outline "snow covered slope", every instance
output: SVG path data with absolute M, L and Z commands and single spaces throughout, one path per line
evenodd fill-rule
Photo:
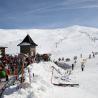
M 61 56 L 68 57 L 71 53 L 72 57 L 74 55 L 79 55 L 81 53 L 87 53 L 92 51 L 96 51 L 98 48 L 97 43 L 98 45 L 98 29 L 89 27 L 78 26 L 76 25 L 70 27 L 59 29 L 28 29 L 24 30 L 26 29 L 19 30 L 15 29 L 7 29 L 9 30 L 0 29 L 0 43 L 6 43 L 7 47 L 8 45 L 7 53 L 14 54 L 19 53 L 19 47 L 17 47 L 17 44 L 23 40 L 23 38 L 27 35 L 25 34 L 30 34 L 30 35 L 34 41 L 34 42 L 38 44 L 37 51 L 37 52 L 42 53 L 52 53 L 54 57 L 59 57 L 57 56 L 63 57 Z
M 85 65 L 85 69 L 82 73 L 80 63 L 79 59 L 78 62 L 76 66 L 75 67 L 74 71 L 72 73 L 73 76 L 76 76 L 79 83 L 79 87 L 65 87 L 55 86 L 51 84 L 51 74 L 52 76 L 51 70 L 51 66 L 55 66 L 56 68 L 56 65 L 51 62 L 42 62 L 38 64 L 36 64 L 36 63 L 29 66 L 28 68 L 30 68 L 30 76 L 32 77 L 31 80 L 31 86 L 27 86 L 29 87 L 25 89 L 16 89 L 14 86 L 9 88 L 5 91 L 4 98 L 23 98 L 21 97 L 26 98 L 97 98 L 98 96 L 97 89 L 98 91 L 97 79 L 98 81 L 98 56 L 94 57 L 96 58 L 88 59 L 86 64 Z M 26 82 L 30 83 L 29 80 L 29 76 L 28 71 L 26 68 L 25 74 Z M 33 78 L 33 72 L 35 76 Z

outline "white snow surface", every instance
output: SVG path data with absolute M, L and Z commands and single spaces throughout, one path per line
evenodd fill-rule
M 19 52 L 19 47 L 16 46 L 23 40 L 23 39 L 28 33 L 32 38 L 37 45 L 38 43 L 37 52 L 40 53 L 51 53 L 52 55 L 52 60 L 57 59 L 60 57 L 67 57 L 71 58 L 71 62 L 69 62 L 70 64 L 73 63 L 73 59 L 72 61 L 73 56 L 78 56 L 78 58 L 80 58 L 80 54 L 82 53 L 83 54 L 83 58 L 86 58 L 87 60 L 86 64 L 85 65 L 85 69 L 82 73 L 80 63 L 81 60 L 79 59 L 75 67 L 75 70 L 73 71 L 72 72 L 70 79 L 74 81 L 75 78 L 75 82 L 79 83 L 79 87 L 61 87 L 55 86 L 51 84 L 52 68 L 51 66 L 53 66 L 57 68 L 63 74 L 64 72 L 65 71 L 58 67 L 52 62 L 42 62 L 38 64 L 34 63 L 34 64 L 28 66 L 28 67 L 25 71 L 25 75 L 26 83 L 29 83 L 30 85 L 28 88 L 15 89 L 17 85 L 11 87 L 7 89 L 6 90 L 4 94 L 4 98 L 51 98 L 97 98 L 98 96 L 97 89 L 98 91 L 98 86 L 97 82 L 98 78 L 98 56 L 89 60 L 90 59 L 87 59 L 90 52 L 91 53 L 93 51 L 98 51 L 98 29 L 89 27 L 79 26 L 75 25 L 77 26 L 72 26 L 67 28 L 59 29 L 50 29 L 52 30 L 44 29 L 46 30 L 36 29 L 20 30 L 14 29 L 8 30 L 0 29 L 0 41 L 1 45 L 5 45 L 4 44 L 9 48 L 6 51 L 7 53 L 12 54 L 18 54 Z M 29 79 L 28 68 L 30 69 L 31 83 L 31 84 L 30 83 Z M 35 76 L 34 78 L 33 76 L 33 72 Z M 53 73 L 56 75 L 56 72 Z M 60 81 L 59 79 L 58 82 Z
M 98 75 L 98 56 L 95 57 L 97 58 L 88 59 L 85 65 L 85 69 L 82 73 L 80 63 L 79 59 L 78 62 L 76 66 L 74 71 L 72 71 L 72 77 L 70 77 L 72 81 L 72 78 L 76 78 L 76 82 L 79 83 L 79 87 L 65 87 L 55 86 L 51 84 L 51 80 L 52 70 L 51 66 L 57 67 L 55 68 L 58 69 L 63 72 L 63 70 L 56 66 L 54 63 L 50 62 L 42 62 L 38 64 L 34 63 L 34 64 L 28 66 L 28 67 L 25 71 L 25 76 L 26 82 L 30 84 L 28 70 L 27 70 L 29 67 L 30 71 L 31 83 L 30 87 L 26 88 L 27 89 L 22 88 L 17 90 L 13 88 L 15 87 L 14 86 L 9 88 L 9 89 L 5 91 L 4 98 L 36 98 L 97 98 L 98 96 L 98 92 L 97 94 L 98 87 L 97 82 L 98 78 L 97 73 Z M 14 92 L 6 94 L 6 92 L 10 92 L 11 90 Z M 35 76 L 33 78 L 33 72 Z

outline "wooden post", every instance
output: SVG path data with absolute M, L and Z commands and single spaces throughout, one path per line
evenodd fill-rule
M 16 78 L 17 81 L 18 79 L 18 69 L 17 64 L 15 67 L 14 74 Z
M 23 59 L 22 66 L 22 82 L 21 80 L 22 84 L 24 81 L 24 61 Z
M 51 83 L 52 85 L 52 80 L 54 68 L 52 66 L 52 74 L 51 79 Z
M 29 79 L 30 85 L 31 83 L 31 78 L 30 73 L 30 69 L 28 67 Z

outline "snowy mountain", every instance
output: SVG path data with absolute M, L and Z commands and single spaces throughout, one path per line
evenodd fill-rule
M 85 67 L 83 73 L 81 70 L 81 59 L 79 56 L 77 62 L 73 71 L 71 71 L 71 75 L 70 75 L 69 79 L 72 83 L 72 80 L 77 79 L 74 81 L 79 83 L 79 87 L 65 87 L 55 86 L 51 84 L 52 68 L 53 66 L 62 73 L 62 75 L 58 75 L 55 70 L 53 74 L 53 75 L 58 77 L 57 81 L 58 83 L 61 82 L 61 77 L 67 74 L 67 71 L 64 70 L 55 65 L 53 62 L 43 62 L 37 63 L 39 64 L 34 63 L 28 66 L 25 70 L 25 79 L 26 83 L 29 83 L 27 88 L 22 88 L 18 89 L 17 86 L 19 84 L 10 87 L 5 90 L 4 94 L 4 98 L 51 98 L 97 98 L 98 96 L 97 90 L 98 88 L 97 82 L 98 78 L 98 55 L 95 56 L 95 58 L 91 57 L 91 59 L 88 59 L 84 54 L 87 54 L 87 56 L 93 51 L 97 51 L 98 49 L 98 29 L 89 27 L 77 26 L 71 26 L 71 27 L 59 29 L 55 29 L 47 30 L 48 29 L 42 30 L 38 29 L 22 30 L 5 30 L 1 29 L 0 32 L 0 41 L 1 45 L 4 44 L 8 46 L 7 53 L 14 54 L 19 53 L 19 47 L 17 47 L 17 44 L 21 42 L 26 35 L 26 34 L 30 34 L 30 35 L 34 41 L 34 42 L 38 44 L 37 51 L 37 52 L 42 53 L 52 53 L 52 57 L 56 57 L 56 58 L 64 56 L 65 57 L 71 57 L 74 55 L 80 55 L 81 52 L 83 55 L 83 58 L 87 58 L 86 59 Z M 31 70 L 28 73 L 28 68 Z M 71 61 L 71 65 L 73 63 L 72 59 Z M 4 36 L 5 38 L 2 37 Z M 34 72 L 34 77 L 33 75 Z M 30 80 L 31 77 L 31 82 Z
M 20 53 L 19 52 L 19 47 L 17 47 L 17 44 L 23 40 L 27 33 L 28 34 L 33 38 L 34 42 L 38 44 L 37 51 L 37 52 L 42 53 L 52 53 L 54 57 L 60 56 L 61 57 L 66 56 L 66 57 L 70 55 L 78 55 L 82 53 L 88 53 L 92 51 L 96 51 L 98 46 L 97 47 L 98 39 L 98 29 L 94 28 L 81 26 L 76 25 L 71 27 L 56 29 L 25 29 L 27 30 L 23 29 L 20 30 L 16 29 L 0 29 L 0 41 L 1 45 L 4 44 L 7 46 L 8 46 L 7 51 L 7 53 L 14 54 Z

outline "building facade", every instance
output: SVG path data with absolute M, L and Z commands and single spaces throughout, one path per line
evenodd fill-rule
M 31 56 L 35 57 L 36 53 L 36 46 L 38 46 L 31 38 L 28 34 L 19 45 L 18 43 L 18 46 L 20 46 L 20 53 L 25 54 L 29 56 Z

